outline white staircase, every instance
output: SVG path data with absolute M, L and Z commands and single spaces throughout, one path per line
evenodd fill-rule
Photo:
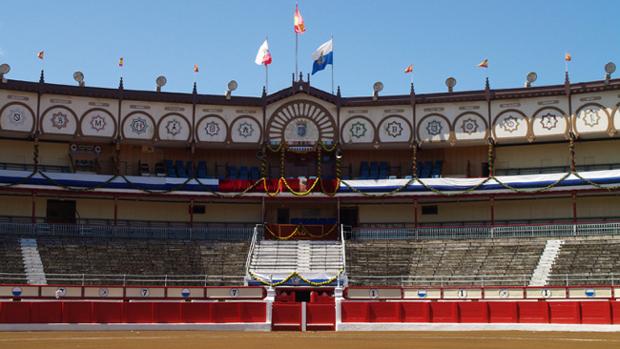
M 249 280 L 251 274 L 259 275 L 268 280 L 280 280 L 295 272 L 308 279 L 315 279 L 333 278 L 345 270 L 344 244 L 340 241 L 314 241 L 304 240 L 288 241 L 253 239 L 248 258 L 247 267 L 247 272 Z
M 539 260 L 538 264 L 533 273 L 530 281 L 529 286 L 546 286 L 548 281 L 549 276 L 556 259 L 563 244 L 565 240 L 548 240 L 542 253 Z
M 20 240 L 20 244 L 25 273 L 29 284 L 35 284 L 46 285 L 47 281 L 45 275 L 43 264 L 39 253 L 36 239 L 28 239 L 22 238 Z

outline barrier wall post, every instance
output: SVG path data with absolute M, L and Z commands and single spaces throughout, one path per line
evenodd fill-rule
M 275 289 L 271 286 L 270 285 L 267 289 L 265 301 L 266 305 L 266 323 L 267 323 L 272 326 L 272 324 L 273 304 L 275 300 Z
M 337 332 L 342 321 L 342 308 L 341 304 L 343 299 L 343 288 L 339 285 L 334 289 L 335 303 L 335 329 Z
M 302 332 L 306 332 L 307 326 L 307 304 L 306 302 L 302 302 L 301 305 L 301 330 Z

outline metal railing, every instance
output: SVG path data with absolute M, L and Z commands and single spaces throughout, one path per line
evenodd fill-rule
M 505 238 L 559 237 L 576 236 L 615 235 L 620 234 L 620 222 L 608 222 L 606 223 L 566 224 L 518 224 L 502 226 L 483 226 L 477 225 L 425 227 L 400 227 L 395 228 L 363 227 L 354 228 L 351 233 L 351 240 L 387 240 L 398 239 L 417 240 L 440 239 L 482 239 Z
M 178 275 L 166 274 L 162 275 L 112 274 L 60 274 L 48 273 L 40 274 L 8 273 L 0 273 L 0 284 L 26 284 L 28 277 L 45 275 L 48 284 L 100 285 L 142 285 L 165 286 L 220 286 L 229 285 L 234 286 L 243 284 L 243 276 L 227 275 Z
M 370 275 L 349 275 L 348 281 L 350 285 L 360 285 L 413 286 L 440 286 L 438 287 L 450 286 L 528 286 L 531 278 L 531 274 L 521 274 L 519 275 L 455 275 L 443 276 L 439 275 L 431 276 L 399 275 L 382 276 Z M 618 275 L 612 274 L 552 274 L 549 278 L 547 285 L 564 286 L 595 285 L 611 285 L 613 286 L 618 284 Z
M 259 227 L 263 228 L 261 227 L 263 226 L 258 224 L 254 227 L 251 241 L 250 246 L 248 250 L 248 254 L 246 258 L 245 270 L 246 274 L 246 280 L 250 280 L 251 276 L 250 275 L 250 269 L 252 258 L 253 253 L 257 242 L 259 231 Z M 261 230 L 261 237 L 262 235 L 262 228 Z
M 252 235 L 252 227 L 213 226 L 205 225 L 192 227 L 156 226 L 142 226 L 138 225 L 132 226 L 97 225 L 78 224 L 18 223 L 0 222 L 0 234 L 6 234 L 36 236 L 53 236 L 117 238 L 167 239 L 190 240 L 217 240 L 236 241 L 249 240 Z

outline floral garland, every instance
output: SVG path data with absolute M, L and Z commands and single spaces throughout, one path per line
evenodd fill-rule
M 303 276 L 296 271 L 288 275 L 287 277 L 280 281 L 275 283 L 264 279 L 259 276 L 251 271 L 249 271 L 250 276 L 255 280 L 266 286 L 277 287 L 275 286 L 280 286 L 286 283 L 292 279 L 292 278 L 296 277 L 308 284 L 312 286 L 323 286 L 328 285 L 332 283 L 338 279 L 343 272 L 343 269 L 340 269 L 337 274 L 333 277 L 327 280 L 320 282 L 315 282 L 308 279 Z

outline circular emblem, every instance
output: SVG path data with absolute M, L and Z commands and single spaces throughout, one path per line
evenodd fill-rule
M 146 119 L 140 117 L 136 117 L 138 118 L 133 119 L 130 124 L 130 127 L 133 133 L 140 135 L 141 134 L 145 134 L 147 130 L 148 126 Z
M 593 289 L 586 289 L 584 292 L 587 297 L 595 297 L 596 295 L 596 291 Z
M 544 298 L 550 298 L 552 295 L 552 291 L 549 289 L 542 289 L 541 292 L 541 296 Z
M 365 124 L 359 121 L 352 123 L 350 130 L 351 136 L 354 138 L 359 138 L 357 139 L 364 137 L 367 131 Z
M 369 292 L 370 298 L 371 298 L 375 299 L 379 297 L 379 293 L 378 290 L 374 289 L 370 289 Z
M 205 127 L 205 130 L 208 136 L 213 136 L 211 137 L 218 135 L 220 131 L 220 127 L 218 123 L 215 121 L 211 121 L 207 123 Z
M 96 115 L 91 119 L 90 124 L 92 129 L 98 132 L 104 130 L 106 125 L 105 118 L 100 115 Z
M 429 135 L 433 136 L 437 136 L 441 133 L 443 128 L 440 121 L 436 120 L 433 120 L 427 123 L 426 129 Z
M 52 115 L 52 126 L 58 129 L 59 130 L 67 127 L 67 126 L 69 122 L 67 115 L 61 112 L 57 112 Z
M 509 291 L 506 289 L 503 289 L 499 290 L 499 297 L 502 298 L 508 298 L 509 296 Z
M 457 293 L 458 298 L 466 298 L 467 296 L 467 290 L 463 289 L 459 289 Z
M 541 117 L 540 121 L 541 125 L 544 129 L 550 130 L 555 129 L 558 123 L 558 117 L 555 115 L 551 113 L 547 113 Z
M 392 121 L 387 124 L 386 129 L 387 134 L 392 137 L 395 138 L 401 135 L 403 130 L 403 128 L 400 122 L 396 121 Z
M 417 296 L 420 298 L 426 298 L 427 296 L 427 290 L 418 290 L 417 292 Z
M 143 297 L 148 297 L 150 294 L 150 290 L 147 288 L 141 288 L 140 291 L 140 295 Z
M 62 287 L 61 287 L 56 290 L 56 292 L 57 296 L 62 297 L 64 297 L 66 294 L 66 289 Z
M 9 121 L 9 122 L 15 126 L 19 126 L 23 124 L 25 120 L 24 114 L 22 110 L 20 109 L 10 109 L 8 113 Z
M 173 120 L 168 121 L 165 128 L 166 128 L 167 133 L 173 136 L 174 136 L 178 135 L 181 131 L 181 123 L 177 120 L 173 119 Z
M 507 117 L 500 123 L 500 126 L 507 132 L 512 133 L 518 130 L 519 126 L 519 121 L 515 116 L 511 115 Z
M 244 122 L 239 125 L 238 130 L 239 135 L 245 138 L 251 137 L 254 132 L 254 130 L 253 125 L 247 122 Z
M 239 289 L 235 288 L 231 288 L 229 291 L 229 295 L 232 297 L 238 297 L 239 295 Z
M 183 288 L 181 291 L 181 296 L 184 298 L 190 298 L 188 297 L 192 294 L 191 293 L 190 289 L 186 288 Z
M 108 288 L 99 288 L 98 293 L 100 297 L 107 297 L 109 296 L 109 292 Z
M 464 120 L 461 126 L 462 131 L 467 134 L 470 135 L 478 131 L 479 126 L 478 125 L 477 121 L 472 118 L 469 118 Z
M 15 297 L 20 297 L 22 293 L 22 289 L 19 287 L 14 287 L 12 290 L 12 295 Z

